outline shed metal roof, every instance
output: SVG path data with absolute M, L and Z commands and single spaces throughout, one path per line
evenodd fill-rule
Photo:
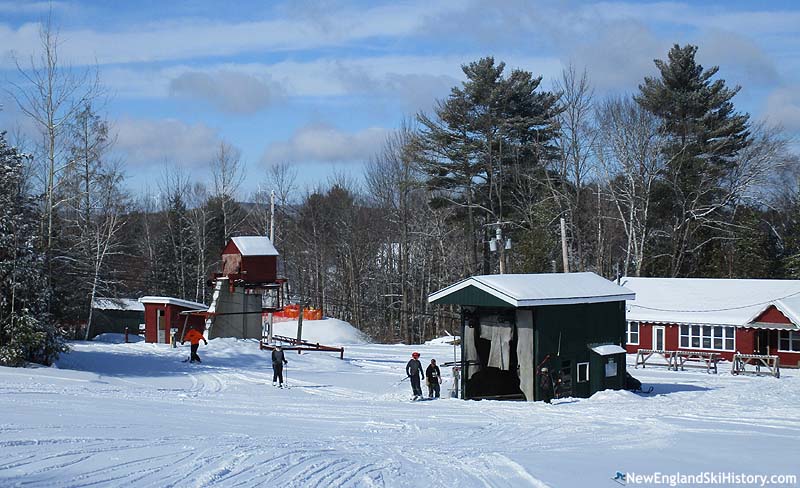
M 194 310 L 207 310 L 208 306 L 204 304 L 171 297 L 153 296 L 140 297 L 138 301 L 143 304 L 150 303 L 174 305 Z
M 620 301 L 633 299 L 636 295 L 629 290 L 590 272 L 574 273 L 526 274 L 482 275 L 465 279 L 430 295 L 428 299 L 430 303 L 452 303 L 475 304 L 459 300 L 467 298 L 467 295 L 484 295 L 486 305 L 496 304 L 517 307 Z
M 144 307 L 142 303 L 135 299 L 119 298 L 95 298 L 92 302 L 92 308 L 99 310 L 113 310 L 144 312 Z
M 620 346 L 615 344 L 607 344 L 605 345 L 601 345 L 590 347 L 592 351 L 602 356 L 612 355 L 617 354 L 625 354 L 626 350 Z
M 276 256 L 280 255 L 270 240 L 270 239 L 264 236 L 240 236 L 231 238 L 243 257 L 244 256 Z

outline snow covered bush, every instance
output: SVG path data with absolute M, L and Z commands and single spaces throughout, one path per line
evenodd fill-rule
M 67 350 L 66 346 L 54 327 L 42 323 L 33 316 L 29 314 L 27 310 L 23 310 L 21 314 L 13 314 L 6 318 L 0 327 L 0 365 L 16 367 L 21 366 L 28 362 L 50 365 L 57 359 L 58 354 Z
M 40 217 L 35 201 L 27 192 L 27 186 L 23 176 L 23 156 L 14 148 L 7 144 L 3 133 L 0 133 L 0 284 L 0 365 L 19 366 L 29 361 L 49 365 L 57 358 L 58 353 L 67 350 L 60 335 L 52 323 L 48 309 L 49 290 L 44 255 L 37 246 L 37 227 Z

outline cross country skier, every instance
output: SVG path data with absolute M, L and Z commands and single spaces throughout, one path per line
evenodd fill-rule
M 204 337 L 202 333 L 193 328 L 191 328 L 185 335 L 181 342 L 182 346 L 187 340 L 191 343 L 191 348 L 190 363 L 199 362 L 200 364 L 201 360 L 197 353 L 199 346 L 199 342 L 202 340 L 207 346 L 208 344 L 207 340 Z
M 419 360 L 420 354 L 417 352 L 413 352 L 412 357 L 407 364 L 406 369 L 407 375 L 410 379 L 414 396 L 412 400 L 417 400 L 423 397 L 420 381 L 424 378 L 421 364 Z
M 275 386 L 277 381 L 279 382 L 278 386 L 282 388 L 283 386 L 283 368 L 284 364 L 288 364 L 288 362 L 285 358 L 284 353 L 281 346 L 278 344 L 272 352 L 272 365 L 274 373 L 273 378 L 273 386 Z
M 425 373 L 426 377 L 426 382 L 428 386 L 429 398 L 434 398 L 434 393 L 436 398 L 440 398 L 440 393 L 441 373 L 439 368 L 436 363 L 436 359 L 431 359 L 431 363 L 427 368 Z

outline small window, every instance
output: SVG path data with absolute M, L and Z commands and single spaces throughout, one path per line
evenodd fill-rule
M 627 344 L 634 345 L 639 345 L 639 322 L 628 322 L 627 333 Z
M 580 383 L 589 381 L 589 365 L 588 361 L 583 363 L 577 363 L 577 382 Z
M 606 364 L 605 367 L 605 376 L 608 377 L 613 377 L 617 376 L 617 365 L 616 361 L 612 358 L 610 358 Z
M 789 352 L 800 352 L 800 333 L 793 331 L 780 331 L 779 340 L 779 350 Z

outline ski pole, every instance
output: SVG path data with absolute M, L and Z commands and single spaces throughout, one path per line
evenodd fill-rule
M 399 381 L 394 384 L 394 386 L 400 385 L 402 382 L 410 378 L 410 376 L 406 376 Z

